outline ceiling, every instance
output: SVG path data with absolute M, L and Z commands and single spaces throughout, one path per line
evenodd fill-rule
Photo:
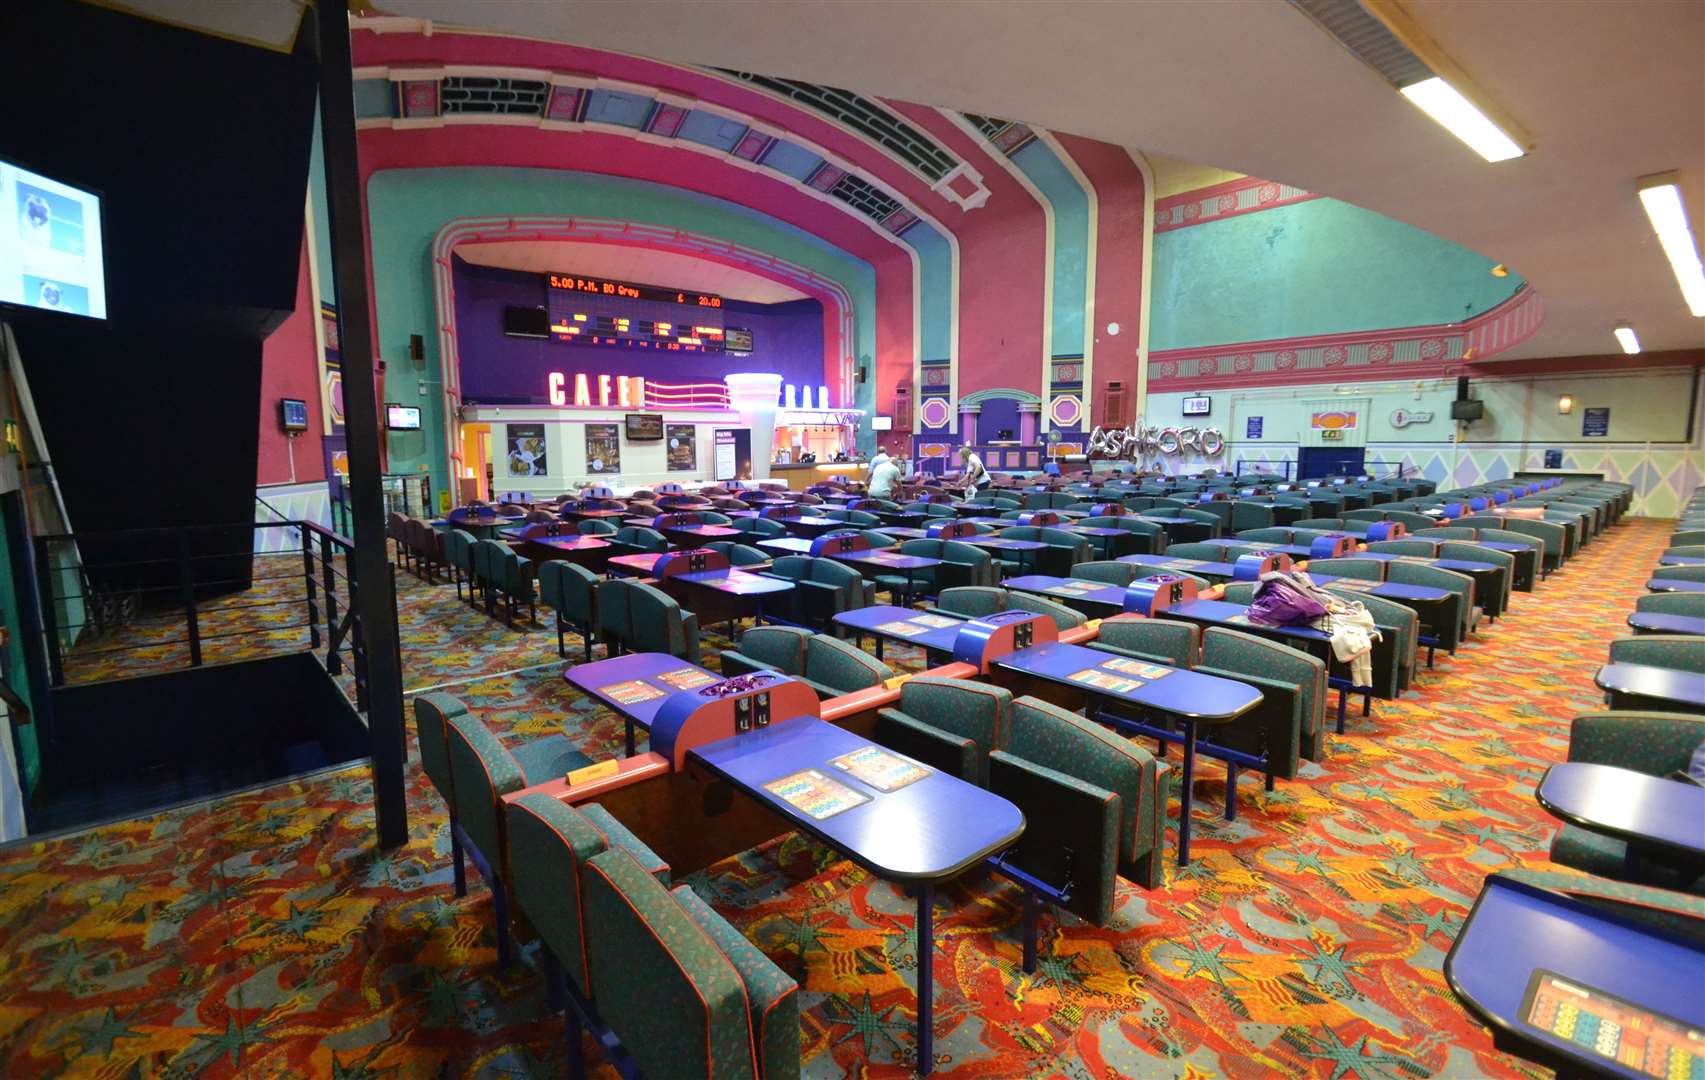
M 809 298 L 804 292 L 736 267 L 728 266 L 691 255 L 628 246 L 576 241 L 506 241 L 457 245 L 456 254 L 471 264 L 525 271 L 571 273 L 677 289 L 715 294 L 729 299 L 769 304 Z
M 1599 354 L 1611 347 L 1610 328 L 1621 319 L 1634 323 L 1648 351 L 1705 347 L 1705 320 L 1692 318 L 1634 194 L 1638 176 L 1678 169 L 1697 237 L 1705 226 L 1705 0 L 1408 0 L 1416 21 L 1535 142 L 1528 157 L 1493 165 L 1484 163 L 1283 0 L 1141 0 L 962 0 L 940 4 L 906 0 L 750 0 L 716 3 L 686 0 L 381 0 L 385 12 L 635 53 L 680 62 L 724 66 L 851 88 L 866 93 L 1022 120 L 1178 159 L 1282 181 L 1384 213 L 1478 251 L 1528 279 L 1546 300 L 1547 317 L 1538 335 L 1500 358 Z M 278 7 L 269 0 L 129 0 L 121 6 L 185 23 Z
M 1548 305 L 1544 327 L 1509 358 L 1603 353 L 1617 320 L 1631 320 L 1648 350 L 1705 347 L 1705 320 L 1692 318 L 1635 196 L 1636 177 L 1678 168 L 1696 235 L 1705 222 L 1705 0 L 1411 1 L 1416 20 L 1535 141 L 1532 154 L 1489 165 L 1405 101 L 1385 82 L 1283 0 L 1145 0 L 1141 2 L 974 0 L 930 4 L 899 0 L 749 0 L 728 4 L 694 0 L 384 0 L 384 11 L 675 60 L 738 68 L 1009 118 L 1288 183 L 1351 202 L 1424 228 L 1506 264 L 1537 287 Z

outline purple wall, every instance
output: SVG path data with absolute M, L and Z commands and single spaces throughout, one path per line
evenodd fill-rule
M 1012 438 L 1016 439 L 1020 430 L 1018 401 L 1008 398 L 984 399 L 977 417 L 976 428 L 979 442 L 987 443 L 999 437 L 998 432 L 1002 429 L 1010 429 L 1013 433 Z
M 574 345 L 503 336 L 503 308 L 544 305 L 547 291 L 538 273 L 480 267 L 456 258 L 453 268 L 456 325 L 463 397 L 470 403 L 546 403 L 549 372 L 565 372 L 572 388 L 575 373 L 645 376 L 648 380 L 670 384 L 703 381 L 741 370 L 781 373 L 784 382 L 814 386 L 826 383 L 822 304 L 812 299 L 769 305 L 724 301 L 723 325 L 751 328 L 755 350 L 748 356 L 667 353 Z

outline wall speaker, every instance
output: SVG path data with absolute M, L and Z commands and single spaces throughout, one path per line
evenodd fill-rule
M 418 364 L 424 361 L 424 338 L 418 334 L 410 335 L 409 346 L 409 355 L 411 360 Z
M 856 381 L 861 384 L 867 381 L 868 375 L 868 368 L 863 365 L 859 365 L 856 371 Z
M 1469 400 L 1469 378 L 1466 376 L 1459 376 L 1457 383 L 1456 400 Z

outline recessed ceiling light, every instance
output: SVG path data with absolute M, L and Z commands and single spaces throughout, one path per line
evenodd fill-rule
M 1680 189 L 1673 173 L 1643 178 L 1639 183 L 1639 197 L 1664 250 L 1691 313 L 1697 317 L 1705 317 L 1705 267 L 1701 261 L 1688 220 Z
M 1641 352 L 1641 346 L 1635 331 L 1632 327 L 1626 324 L 1620 324 L 1614 328 L 1613 332 L 1623 351 L 1627 354 L 1637 354 Z
M 1401 88 L 1400 92 L 1407 98 L 1489 162 L 1498 162 L 1523 156 L 1525 151 L 1477 107 L 1442 78 L 1435 76 Z

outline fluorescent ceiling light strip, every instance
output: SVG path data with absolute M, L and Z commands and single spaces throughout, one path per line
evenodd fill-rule
M 1523 156 L 1525 151 L 1478 108 L 1442 78 L 1436 76 L 1400 89 L 1403 95 L 1489 162 L 1497 162 Z
M 1614 328 L 1613 332 L 1623 351 L 1628 354 L 1636 354 L 1641 352 L 1641 346 L 1635 331 L 1629 326 L 1619 326 Z
M 1672 181 L 1642 188 L 1639 193 L 1642 204 L 1662 245 L 1691 313 L 1697 317 L 1705 317 L 1705 267 L 1701 261 L 1687 217 L 1679 186 Z

